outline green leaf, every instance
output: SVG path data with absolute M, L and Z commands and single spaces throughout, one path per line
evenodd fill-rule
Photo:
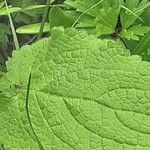
M 136 55 L 141 54 L 142 54 L 142 53 L 147 51 L 150 46 L 150 30 L 149 30 L 142 39 L 139 43 L 138 45 L 137 43 L 137 45 L 133 51 L 132 54 L 138 54 Z
M 97 36 L 112 34 L 115 30 L 116 22 L 117 24 L 118 17 L 120 10 L 119 5 L 121 2 L 117 0 L 113 1 L 104 0 L 98 1 L 95 0 L 91 2 L 89 0 L 88 2 L 84 1 L 81 2 L 77 0 L 76 1 L 70 0 L 68 0 L 64 2 L 71 6 L 77 8 L 77 12 L 81 12 L 80 18 L 75 22 L 79 24 L 77 24 L 76 27 L 85 28 L 85 30 L 89 30 L 89 28 L 93 27 L 94 32 Z
M 80 1 L 82 0 L 66 0 L 65 3 L 70 6 L 74 8 L 77 8 L 77 11 L 82 12 L 87 11 L 87 10 L 95 5 L 101 1 L 99 0 L 87 0 L 89 1 L 84 0 Z M 98 10 L 103 7 L 100 6 L 102 5 L 98 5 L 86 13 L 88 14 L 94 17 L 95 17 L 96 14 L 98 14 Z
M 99 36 L 109 34 L 113 34 L 111 33 L 115 32 L 115 27 L 118 20 L 118 16 L 120 11 L 121 10 L 109 7 L 108 9 L 101 9 L 98 16 L 97 16 L 96 20 L 97 24 L 96 29 L 98 37 Z
M 51 8 L 49 15 L 49 20 L 50 26 L 51 28 L 55 27 L 62 26 L 66 28 L 71 27 L 73 23 L 77 17 L 77 15 L 72 12 L 68 11 L 67 13 L 67 11 L 63 11 L 61 8 L 57 7 L 52 7 L 54 8 Z
M 143 20 L 140 17 L 140 15 L 144 12 L 144 8 L 142 8 L 143 6 L 147 7 L 144 5 L 150 4 L 146 1 L 148 0 L 143 0 L 140 2 L 139 2 L 140 0 L 127 0 L 127 1 L 123 7 L 127 9 L 121 11 L 121 20 L 123 28 L 123 29 L 127 29 L 128 28 L 135 23 L 135 22 L 138 18 L 141 22 L 141 24 Z
M 119 0 L 104 0 L 100 1 L 96 0 L 87 0 L 89 1 L 84 0 L 80 1 L 81 0 L 67 0 L 64 2 L 70 6 L 71 7 L 75 7 L 76 11 L 81 13 L 80 18 L 75 22 L 75 26 L 76 28 L 80 27 L 82 29 L 86 29 L 84 30 L 88 32 L 89 28 L 93 28 L 91 33 L 93 33 L 97 35 L 98 36 L 111 36 L 114 34 L 118 37 L 136 40 L 139 40 L 139 38 L 142 34 L 142 36 L 146 33 L 143 19 L 141 16 L 150 5 L 150 2 L 147 0 L 125 0 L 127 1 Z M 118 22 L 120 23 L 119 28 L 118 26 Z M 80 21 L 84 19 L 84 21 Z M 137 24 L 137 20 L 139 21 Z M 119 20 L 120 17 L 120 22 Z
M 129 0 L 126 0 L 126 4 L 129 9 L 132 9 L 137 7 L 139 3 L 140 0 L 131 0 L 133 1 Z
M 143 24 L 149 26 L 150 26 L 150 20 L 146 18 L 149 18 L 150 16 L 150 7 L 148 8 L 147 8 L 143 14 L 142 13 L 142 17 L 144 22 Z
M 47 5 L 30 5 L 32 6 L 28 6 L 26 7 L 21 9 L 21 11 L 27 11 L 31 10 L 45 7 Z
M 52 31 L 52 35 L 49 39 L 44 39 L 30 46 L 25 46 L 19 51 L 15 51 L 12 58 L 10 58 L 7 64 L 8 71 L 5 75 L 6 80 L 10 82 L 11 87 L 7 90 L 15 93 L 8 97 L 5 95 L 0 94 L 0 143 L 3 143 L 6 150 L 17 150 L 27 149 L 34 150 L 39 149 L 36 137 L 40 142 L 42 146 L 45 150 L 53 149 L 56 150 L 111 150 L 130 150 L 134 149 L 139 150 L 150 150 L 150 111 L 149 107 L 150 91 L 150 63 L 142 61 L 139 56 L 131 56 L 114 41 L 96 39 L 94 36 L 90 36 L 85 33 L 71 29 L 65 30 L 61 28 L 57 28 Z M 26 99 L 28 80 L 31 73 L 31 80 L 28 107 L 26 111 Z M 30 113 L 28 117 L 27 111 Z M 32 124 L 33 130 L 30 124 Z
M 0 144 L 0 150 L 5 150 L 2 144 Z
M 0 10 L 4 5 L 4 1 L 1 2 L 0 0 Z
M 143 1 L 136 0 L 130 1 L 128 0 L 124 5 L 125 10 L 123 10 L 122 9 L 120 17 L 121 15 L 122 30 L 120 34 L 120 37 L 125 38 L 128 40 L 132 40 L 139 41 L 140 37 L 145 35 L 148 32 L 149 28 L 150 27 L 146 26 L 143 20 L 143 16 L 141 17 L 142 14 L 145 14 L 145 9 L 149 7 L 150 3 L 148 0 L 141 0 Z
M 133 39 L 134 40 L 139 41 L 139 36 L 144 36 L 146 32 L 147 33 L 149 31 L 150 27 L 146 26 L 136 25 L 132 27 L 130 27 L 130 28 L 126 30 L 122 30 L 121 34 L 120 35 L 120 36 L 125 38 L 129 40 Z
M 37 6 L 38 2 L 37 4 L 36 0 L 13 0 L 11 3 L 13 7 L 17 7 L 21 8 L 14 16 L 15 22 L 19 24 L 19 25 L 30 24 L 36 23 L 41 21 L 41 15 L 43 12 L 43 7 L 42 9 L 41 5 Z M 37 8 L 36 10 L 35 7 L 39 7 L 38 10 L 37 12 Z M 41 1 L 39 1 L 43 3 L 42 4 L 46 3 Z M 35 9 L 30 9 L 33 8 Z
M 7 49 L 7 45 L 8 39 L 7 35 L 10 34 L 10 30 L 8 26 L 4 24 L 0 23 L 0 49 L 5 50 Z
M 16 31 L 17 33 L 22 34 L 34 34 L 39 33 L 40 28 L 41 24 L 42 23 L 36 23 L 34 24 L 30 24 L 19 27 Z M 44 26 L 43 32 L 49 32 L 50 30 L 50 26 L 48 22 L 46 22 Z
M 5 7 L 4 7 L 0 9 L 0 16 L 8 15 L 8 14 L 16 12 L 22 9 L 18 7 L 9 7 L 9 9 L 8 9 Z

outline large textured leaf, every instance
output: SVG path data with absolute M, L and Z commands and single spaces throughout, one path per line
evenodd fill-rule
M 103 41 L 87 35 L 83 32 L 72 30 L 64 30 L 60 28 L 53 31 L 51 38 L 45 39 L 31 46 L 27 46 L 18 51 L 14 52 L 13 57 L 7 62 L 8 72 L 3 76 L 9 86 L 2 90 L 0 97 L 0 144 L 7 150 L 39 150 L 37 139 L 45 150 L 150 150 L 150 105 L 149 101 L 150 97 L 150 63 L 141 61 L 139 56 L 131 56 L 118 45 L 111 41 Z M 26 101 L 27 85 L 31 73 L 31 80 L 28 109 L 27 111 Z M 11 95 L 5 95 L 5 89 L 10 90 Z M 29 111 L 29 117 L 27 114 Z

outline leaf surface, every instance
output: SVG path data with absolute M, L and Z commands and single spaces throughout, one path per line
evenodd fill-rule
M 31 81 L 29 97 L 29 114 L 33 128 L 38 138 L 45 150 L 116 150 L 150 150 L 150 105 L 149 101 L 150 97 L 150 63 L 142 61 L 139 56 L 131 56 L 115 42 L 104 40 L 100 40 L 88 35 L 85 33 L 70 29 L 65 30 L 61 28 L 53 29 L 51 38 L 42 40 L 31 46 L 24 47 L 19 51 L 14 52 L 13 58 L 9 59 L 7 65 L 8 71 L 5 76 L 11 86 L 5 87 L 0 94 L 0 102 L 1 106 L 0 113 L 0 142 L 6 150 L 34 150 L 39 148 L 29 122 L 25 105 L 26 103 L 25 99 L 29 75 L 31 72 Z M 11 92 L 10 96 L 4 94 L 6 89 Z
M 5 7 L 1 8 L 0 9 L 0 16 L 8 15 L 8 14 L 16 12 L 20 10 L 22 8 L 16 7 L 11 7 L 8 9 Z
M 72 7 L 76 9 L 77 12 L 81 12 L 82 14 L 80 18 L 78 19 L 76 23 L 77 23 L 75 27 L 79 27 L 79 26 L 83 28 L 88 32 L 88 30 L 92 25 L 93 29 L 92 28 L 93 32 L 96 36 L 102 36 L 102 37 L 106 35 L 112 36 L 114 33 L 117 37 L 124 38 L 125 38 L 129 40 L 136 40 L 138 41 L 140 36 L 142 36 L 149 31 L 144 28 L 150 28 L 147 26 L 143 26 L 144 22 L 143 19 L 144 17 L 141 18 L 141 14 L 145 14 L 146 16 L 146 11 L 144 10 L 150 6 L 150 2 L 147 0 L 129 0 L 125 1 L 121 0 L 87 0 L 89 1 L 84 0 L 80 1 L 81 0 L 66 0 L 65 3 Z M 86 18 L 83 23 L 82 18 Z M 88 24 L 90 20 L 92 23 Z
M 39 33 L 40 28 L 41 24 L 42 23 L 36 23 L 34 24 L 30 24 L 19 27 L 16 31 L 17 33 L 22 34 L 34 34 Z M 49 32 L 50 30 L 50 26 L 48 22 L 45 22 L 44 29 L 43 30 L 44 34 L 45 32 Z

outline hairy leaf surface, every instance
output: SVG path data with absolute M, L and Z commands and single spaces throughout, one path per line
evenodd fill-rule
M 7 150 L 35 150 L 39 149 L 35 134 L 45 150 L 134 150 L 150 150 L 150 105 L 149 101 L 150 97 L 150 64 L 141 60 L 139 56 L 131 56 L 115 42 L 97 39 L 82 32 L 70 29 L 65 30 L 61 28 L 57 28 L 52 33 L 52 38 L 44 39 L 31 46 L 24 47 L 19 51 L 14 52 L 13 57 L 7 63 L 8 72 L 4 76 L 8 86 L 5 87 L 0 94 L 0 144 Z M 28 110 L 26 107 L 26 99 L 27 85 L 31 73 L 31 80 Z M 6 90 L 10 92 L 10 95 L 5 93 Z M 29 115 L 30 119 L 28 118 L 27 111 L 29 111 Z M 31 128 L 31 123 L 33 128 Z

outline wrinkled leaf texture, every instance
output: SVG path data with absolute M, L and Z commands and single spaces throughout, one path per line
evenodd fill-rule
M 42 40 L 30 46 L 25 46 L 19 51 L 15 51 L 12 58 L 10 58 L 7 64 L 8 72 L 2 77 L 5 82 L 5 86 L 0 85 L 1 92 L 0 95 L 0 142 L 6 150 L 38 150 L 39 148 L 29 122 L 26 111 L 25 102 L 29 75 L 31 72 L 31 81 L 29 97 L 29 114 L 33 128 L 40 142 L 45 150 L 150 150 L 150 71 L 150 63 L 142 61 L 139 56 L 131 56 L 115 42 L 97 39 L 93 36 L 90 36 L 83 32 L 71 29 L 55 28 L 52 33 L 51 37 Z

